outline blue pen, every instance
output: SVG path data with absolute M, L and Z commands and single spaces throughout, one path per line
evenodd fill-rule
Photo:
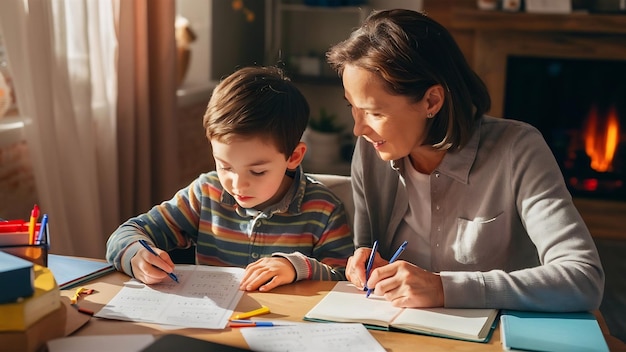
M 138 241 L 142 246 L 148 250 L 148 251 L 156 256 L 158 256 L 158 255 L 150 246 L 144 239 Z M 167 273 L 170 278 L 176 282 L 179 283 L 179 281 L 177 277 L 174 273 Z
M 36 244 L 41 244 L 43 240 L 45 232 L 46 232 L 46 228 L 48 220 L 48 214 L 44 214 L 42 218 L 42 220 L 40 224 L 40 230 L 37 239 Z
M 404 241 L 396 251 L 392 257 L 389 262 L 389 264 L 393 263 L 400 255 L 405 249 L 408 243 L 407 241 Z M 369 297 L 372 291 L 372 289 L 368 289 L 366 296 L 366 298 Z
M 281 326 L 294 325 L 297 323 L 285 322 L 279 322 L 251 320 L 231 320 L 229 323 L 229 327 L 266 327 Z
M 271 322 L 267 321 L 262 321 L 240 320 L 231 320 L 229 323 L 229 327 L 270 327 L 275 326 L 275 324 Z
M 389 262 L 389 264 L 393 263 L 405 249 L 408 243 L 407 241 L 404 241 L 396 251 L 392 257 Z
M 369 259 L 366 268 L 366 278 L 364 287 L 363 291 L 368 290 L 367 283 L 373 264 L 378 245 L 378 241 L 376 239 L 373 244 Z

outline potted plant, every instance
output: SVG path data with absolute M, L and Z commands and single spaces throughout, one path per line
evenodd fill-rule
M 328 113 L 325 108 L 321 108 L 320 113 L 318 117 L 311 117 L 309 121 L 309 125 L 310 129 L 323 133 L 340 134 L 344 129 L 343 125 L 338 124 L 337 119 L 337 115 L 335 114 Z
M 313 169 L 318 169 L 322 166 L 335 163 L 340 161 L 340 156 L 341 134 L 345 127 L 338 123 L 338 118 L 336 114 L 330 113 L 324 108 L 321 108 L 318 116 L 312 116 L 309 120 L 309 124 L 303 135 L 303 140 L 307 145 L 308 149 L 303 163 Z

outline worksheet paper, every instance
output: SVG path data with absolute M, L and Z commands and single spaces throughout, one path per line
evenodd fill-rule
M 241 332 L 251 350 L 259 352 L 305 352 L 332 351 L 355 352 L 382 352 L 386 351 L 362 324 L 358 323 L 308 323 L 286 326 L 251 328 L 240 328 Z
M 106 305 L 94 315 L 96 317 L 137 322 L 144 322 L 195 328 L 220 329 L 225 328 L 235 308 L 244 293 L 238 288 L 244 272 L 244 268 L 218 267 L 199 265 L 177 265 L 175 272 L 180 282 L 169 281 L 149 286 L 134 279 L 126 283 L 116 296 Z

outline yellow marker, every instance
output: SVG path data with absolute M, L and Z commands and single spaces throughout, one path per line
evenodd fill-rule
M 73 296 L 72 296 L 70 300 L 72 305 L 77 304 L 80 294 L 87 290 L 83 287 L 79 287 L 81 288 L 76 289 Z
M 244 319 L 264 314 L 270 313 L 270 309 L 266 306 L 262 306 L 262 307 L 251 311 L 239 314 L 234 317 L 234 319 Z

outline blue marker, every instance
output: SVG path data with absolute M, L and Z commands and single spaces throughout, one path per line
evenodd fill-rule
M 44 238 L 45 232 L 46 234 L 46 230 L 48 219 L 48 214 L 44 214 L 42 218 L 42 220 L 40 224 L 40 230 L 37 239 L 36 244 L 41 244 Z

